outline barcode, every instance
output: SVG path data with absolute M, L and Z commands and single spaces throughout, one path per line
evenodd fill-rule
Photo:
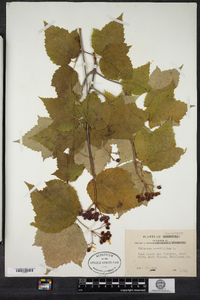
M 34 272 L 34 269 L 36 268 L 15 268 L 16 272 L 25 273 Z
M 41 268 L 35 267 L 33 268 L 9 268 L 7 269 L 7 273 L 10 275 L 18 275 L 20 276 L 22 274 L 41 274 Z

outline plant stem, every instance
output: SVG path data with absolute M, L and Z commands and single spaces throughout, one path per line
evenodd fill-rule
M 121 82 L 110 79 L 106 77 L 98 72 L 95 73 L 100 76 L 106 80 L 107 80 L 114 83 L 122 85 L 121 84 Z
M 79 32 L 80 42 L 82 55 L 84 67 L 86 81 L 85 85 L 86 83 L 86 92 L 88 96 L 88 89 L 87 74 L 86 63 L 84 53 L 82 38 L 82 30 L 83 29 L 79 28 Z
M 148 186 L 148 185 L 141 176 L 138 171 L 137 161 L 136 158 L 136 154 L 134 142 L 131 138 L 130 141 L 132 146 L 133 154 L 133 159 L 135 167 L 136 174 L 137 174 L 139 178 L 143 183 L 145 187 L 145 188 L 147 192 Z
M 95 211 L 96 213 L 97 197 L 97 192 L 96 179 L 96 175 L 95 171 L 94 162 L 91 149 L 90 138 L 90 132 L 89 125 L 90 124 L 86 123 L 86 128 L 87 142 L 89 155 L 91 170 L 93 178 L 94 195 L 94 199 Z M 85 78 L 86 89 L 87 97 L 90 93 L 91 85 L 89 89 L 88 87 L 88 83 L 87 79 L 88 77 L 86 65 L 85 56 L 85 52 L 83 47 L 82 34 L 81 28 L 79 28 L 79 33 L 81 48 L 82 55 L 84 64 Z M 93 71 L 92 84 L 95 76 L 95 72 L 96 70 L 94 67 Z M 93 55 L 94 59 L 94 63 L 96 66 L 96 59 L 95 55 Z

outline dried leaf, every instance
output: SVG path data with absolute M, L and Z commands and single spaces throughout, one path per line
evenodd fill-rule
M 135 95 L 129 96 L 124 95 L 122 96 L 126 105 L 127 104 L 135 103 L 139 96 L 137 95 Z
M 164 89 L 155 90 L 151 90 L 151 91 L 147 93 L 146 98 L 145 96 L 144 106 L 147 107 L 149 106 L 153 99 L 161 94 L 166 92 L 166 97 L 169 97 L 170 98 L 174 97 L 174 90 L 175 86 L 173 82 L 168 86 L 163 88 Z
M 54 157 L 56 157 L 58 153 L 59 152 L 63 152 L 68 148 L 70 148 L 74 153 L 78 153 L 82 147 L 86 139 L 86 132 L 85 128 L 80 127 L 76 128 L 75 129 L 68 132 L 62 132 L 58 130 L 55 129 L 55 125 L 54 123 L 49 127 L 44 129 L 31 138 L 37 141 L 53 152 Z
M 122 84 L 123 88 L 125 91 L 135 95 L 140 95 L 147 92 L 151 90 L 151 86 L 149 84 L 149 73 L 150 63 L 148 63 L 135 69 L 133 69 L 131 79 L 126 80 L 122 80 Z
M 123 43 L 124 41 L 124 33 L 123 24 L 113 21 L 112 21 L 103 27 L 101 31 L 97 29 L 93 29 L 92 40 L 92 46 L 96 54 L 102 55 L 101 54 L 102 52 L 106 46 L 107 45 L 111 43 Z M 117 19 L 121 21 L 122 21 L 122 13 Z
M 31 225 L 36 227 L 42 231 L 49 233 L 55 233 L 59 232 L 68 227 L 72 225 L 75 221 L 79 211 L 81 210 L 81 206 L 75 189 L 71 186 L 59 180 L 52 180 L 46 183 L 47 187 L 40 191 L 36 189 L 31 193 L 31 198 L 35 213 L 36 213 L 35 220 Z M 30 191 L 32 186 L 28 184 L 27 185 Z
M 115 139 L 111 140 L 113 144 L 116 144 L 117 146 L 120 160 L 120 164 L 121 164 L 128 161 L 133 160 L 133 151 L 132 146 L 130 140 L 120 139 Z
M 62 66 L 57 69 L 54 74 L 52 80 L 52 86 L 55 87 L 58 97 L 63 98 L 68 98 L 69 95 L 73 92 L 73 88 L 74 88 L 78 81 L 78 73 L 69 66 L 67 64 L 66 66 Z
M 79 126 L 80 123 L 78 117 L 75 104 L 73 97 L 69 97 L 69 98 L 67 102 L 65 98 L 40 98 L 43 102 L 47 110 L 51 117 L 55 122 L 54 123 L 54 128 L 60 131 L 70 131 L 74 129 Z
M 138 108 L 135 103 L 125 104 L 123 99 L 121 95 L 117 97 L 116 97 L 114 101 L 111 103 L 110 107 L 112 108 L 111 115 L 111 119 L 109 125 L 110 129 L 112 133 L 112 138 L 119 139 L 131 139 L 133 138 L 133 134 L 137 132 L 141 129 L 148 118 L 148 113 L 147 113 L 141 109 Z
M 132 77 L 132 71 L 133 73 L 132 65 L 130 59 L 127 55 L 128 52 L 130 47 L 124 43 L 122 44 L 108 44 L 105 48 L 102 53 L 102 57 L 99 62 L 100 68 L 105 77 L 115 80 L 124 79 L 131 79 Z
M 161 122 L 167 120 L 168 120 L 170 116 L 172 120 L 173 121 L 179 124 L 180 121 L 186 113 L 187 111 L 187 104 L 183 102 L 179 101 L 177 101 L 174 97 L 174 82 L 167 87 L 162 90 L 159 90 L 159 93 L 156 93 L 156 94 L 152 99 L 146 110 L 146 111 L 149 115 L 149 124 L 150 128 L 152 128 L 161 124 Z
M 178 86 L 180 73 L 175 69 L 168 70 L 162 71 L 157 67 L 156 68 L 152 73 L 149 78 L 149 83 L 148 83 L 152 88 L 153 90 L 162 89 L 167 86 L 171 84 L 173 80 L 176 88 Z
M 94 162 L 94 166 L 96 175 L 98 175 L 105 167 L 110 160 L 111 146 L 112 145 L 108 142 L 107 142 L 104 147 L 100 148 L 100 149 L 91 145 L 91 149 L 92 155 Z M 84 164 L 84 165 L 88 172 L 92 174 L 89 156 L 88 147 L 87 143 L 86 141 L 83 147 L 79 153 L 74 156 L 74 159 L 75 163 L 79 165 Z
M 108 124 L 110 119 L 110 108 L 107 102 L 102 103 L 98 96 L 94 93 L 90 93 L 82 103 L 81 107 L 78 107 L 78 109 L 82 114 L 85 120 L 90 126 L 91 128 L 95 128 L 97 130 L 101 130 L 107 127 Z
M 74 85 L 73 90 L 73 92 L 80 96 L 81 99 L 82 95 L 82 87 L 79 81 L 76 81 L 78 82 Z
M 52 174 L 55 175 L 62 180 L 67 181 L 75 181 L 82 173 L 84 169 L 84 165 L 83 164 L 79 164 L 79 165 L 74 162 L 74 158 L 73 155 L 66 154 L 61 152 L 59 152 L 57 156 L 57 162 L 58 170 L 57 170 Z
M 140 195 L 141 194 L 144 192 L 144 184 L 139 177 L 136 171 L 134 161 L 133 161 L 126 164 L 124 164 L 120 166 L 119 167 L 131 173 L 131 178 L 134 184 L 134 189 L 135 187 L 138 191 Z M 150 172 L 142 170 L 142 163 L 141 163 L 137 161 L 136 163 L 137 165 L 137 169 L 140 176 L 146 183 L 147 184 L 149 189 L 148 191 L 153 192 L 153 189 L 154 185 L 152 175 Z
M 86 254 L 87 246 L 83 233 L 81 229 L 77 224 L 74 224 L 69 227 L 65 229 L 58 233 L 47 233 L 37 229 L 34 246 L 42 247 L 44 255 L 46 265 L 52 268 L 57 268 L 62 265 L 72 262 L 82 267 L 82 262 Z
M 23 145 L 33 150 L 39 152 L 40 150 L 44 161 L 47 158 L 52 156 L 53 154 L 54 153 L 40 143 L 31 139 L 32 137 L 42 130 L 46 128 L 52 124 L 53 120 L 49 118 L 43 117 L 38 116 L 38 124 L 35 126 L 22 137 L 22 141 Z M 14 142 L 20 142 L 20 140 L 18 140 Z
M 171 167 L 179 160 L 181 155 L 184 154 L 184 149 L 176 147 L 173 130 L 170 118 L 166 123 L 151 133 L 149 133 L 144 129 L 138 132 L 135 139 L 135 146 L 136 150 L 137 158 L 142 161 L 143 165 L 147 166 L 153 171 L 160 171 Z
M 114 214 L 118 212 L 123 212 L 131 209 L 141 205 L 136 198 L 138 191 L 133 187 L 133 183 L 130 177 L 130 173 L 120 168 L 114 168 L 110 169 L 107 169 L 103 171 L 98 175 L 96 180 L 97 192 L 97 207 L 104 213 Z M 93 179 L 88 183 L 87 190 L 89 195 L 94 203 L 94 194 Z
M 45 31 L 45 45 L 46 51 L 51 60 L 57 65 L 65 65 L 70 63 L 71 59 L 76 58 L 78 55 L 80 51 L 80 44 L 79 35 L 77 31 L 78 30 L 75 30 L 70 33 L 66 30 L 62 28 L 56 27 L 52 25 L 47 29 Z M 46 21 L 44 25 L 47 25 Z

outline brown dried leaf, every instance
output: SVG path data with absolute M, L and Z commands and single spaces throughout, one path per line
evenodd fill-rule
M 180 73 L 175 69 L 168 70 L 162 71 L 157 67 L 156 68 L 152 73 L 149 78 L 149 83 L 148 83 L 152 88 L 153 90 L 162 89 L 167 86 L 171 84 L 173 80 L 176 88 L 178 86 Z
M 81 206 L 75 189 L 71 186 L 59 180 L 52 180 L 46 183 L 47 187 L 40 191 L 36 189 L 31 193 L 31 198 L 35 213 L 36 213 L 35 220 L 31 225 L 36 227 L 42 231 L 49 233 L 55 233 L 59 232 L 68 227 L 72 225 L 75 221 L 79 211 L 81 210 Z M 27 185 L 30 191 L 32 186 L 28 183 Z
M 37 141 L 53 152 L 54 157 L 56 157 L 58 153 L 59 152 L 63 152 L 68 148 L 70 148 L 72 152 L 77 153 L 79 152 L 83 145 L 86 139 L 86 131 L 85 129 L 81 127 L 75 128 L 75 129 L 68 132 L 62 132 L 58 130 L 54 129 L 55 125 L 53 122 L 50 127 L 46 128 L 39 132 L 34 136 L 33 135 L 32 139 Z
M 58 268 L 59 266 L 73 262 L 81 267 L 82 266 L 82 262 L 86 254 L 87 244 L 81 229 L 77 224 L 72 224 L 69 228 L 65 229 L 58 233 L 46 233 L 40 230 L 37 230 L 35 240 L 34 246 L 42 247 L 44 255 L 46 265 L 52 268 Z
M 63 98 L 68 98 L 68 97 L 73 91 L 74 86 L 77 84 L 78 80 L 78 74 L 74 69 L 67 65 L 66 66 L 62 66 L 57 69 L 54 74 L 52 80 L 52 86 L 55 87 L 58 97 Z
M 150 128 L 152 128 L 160 125 L 162 121 L 168 120 L 170 117 L 172 121 L 173 121 L 179 124 L 180 121 L 186 113 L 187 111 L 187 104 L 183 102 L 179 101 L 174 98 L 174 89 L 175 87 L 173 82 L 168 86 L 161 90 L 159 90 L 159 93 L 153 92 L 155 93 L 154 97 L 151 98 L 151 101 L 148 106 L 146 110 L 146 111 L 149 115 L 149 124 Z
M 110 168 L 112 169 L 107 169 L 103 171 L 98 175 L 96 180 L 97 192 L 97 206 L 103 213 L 114 214 L 118 212 L 123 212 L 131 209 L 141 205 L 137 200 L 135 196 L 139 193 L 135 188 L 131 179 L 131 174 L 127 171 L 120 168 Z M 87 190 L 89 195 L 94 203 L 94 190 L 93 179 L 88 183 Z
M 141 193 L 144 192 L 144 185 L 140 178 L 139 177 L 136 171 L 134 162 L 133 161 L 122 165 L 118 167 L 120 167 L 125 170 L 126 170 L 131 173 L 131 178 L 134 184 L 134 187 L 138 190 L 139 194 L 143 194 Z M 153 187 L 154 185 L 152 175 L 150 172 L 142 170 L 142 163 L 138 162 L 137 163 L 137 168 L 138 172 L 141 177 L 148 185 L 149 191 L 153 192 Z
M 104 147 L 100 148 L 100 149 L 91 145 L 91 149 L 92 155 L 94 162 L 94 166 L 96 175 L 98 175 L 105 167 L 110 160 L 111 147 L 111 143 L 107 142 Z M 84 164 L 84 165 L 88 172 L 92 174 L 91 169 L 89 155 L 87 142 L 85 142 L 84 146 L 78 154 L 75 154 L 74 159 L 75 163 L 79 165 Z
M 127 56 L 130 46 L 128 46 L 124 43 L 122 44 L 108 44 L 102 52 L 102 57 L 99 62 L 100 68 L 105 77 L 115 80 L 124 79 L 131 79 L 133 70 L 130 58 Z
M 77 164 L 74 162 L 74 158 L 72 154 L 67 154 L 59 152 L 57 156 L 57 162 L 58 170 L 57 170 L 51 175 L 55 175 L 62 180 L 67 181 L 75 181 L 82 173 L 84 169 L 84 165 L 82 164 Z
M 102 52 L 106 46 L 107 45 L 111 43 L 123 43 L 124 41 L 124 33 L 123 24 L 113 21 L 111 21 L 103 27 L 101 31 L 97 29 L 93 29 L 92 40 L 92 46 L 96 54 L 102 55 L 101 54 Z M 122 21 L 122 13 L 117 19 L 121 21 Z
M 33 150 L 39 152 L 40 150 L 44 161 L 47 158 L 52 156 L 53 154 L 54 153 L 40 143 L 31 139 L 31 137 L 32 137 L 42 130 L 46 128 L 52 124 L 53 120 L 49 118 L 43 117 L 38 116 L 38 124 L 35 126 L 22 137 L 22 141 L 23 145 Z M 20 142 L 20 140 L 18 140 L 14 142 Z
M 131 78 L 122 78 L 128 80 L 122 80 L 122 85 L 124 90 L 132 94 L 136 95 L 140 95 L 147 92 L 151 90 L 151 87 L 148 82 L 149 82 L 149 73 L 150 63 L 148 63 L 144 65 L 139 67 L 132 70 L 132 74 Z
M 174 134 L 170 118 L 166 123 L 151 133 L 149 133 L 144 129 L 140 130 L 137 134 L 135 138 L 135 146 L 137 158 L 142 161 L 143 165 L 147 166 L 153 171 L 160 171 L 172 167 L 180 158 L 180 156 L 184 154 L 184 150 L 182 148 L 176 147 L 176 143 L 174 138 Z
M 74 129 L 79 126 L 79 121 L 76 109 L 74 98 L 73 96 L 69 96 L 69 97 L 66 102 L 66 98 L 40 98 L 43 102 L 50 116 L 54 121 L 54 128 L 60 131 L 70 131 Z
M 87 123 L 89 124 L 91 128 L 95 128 L 97 130 L 102 130 L 107 127 L 108 124 L 110 119 L 110 107 L 106 101 L 102 103 L 100 99 L 95 93 L 90 93 L 86 98 L 82 103 L 82 104 L 78 109 L 79 111 L 82 115 Z
M 66 30 L 62 28 L 56 27 L 52 25 L 47 29 L 45 31 L 45 45 L 46 51 L 48 55 L 53 62 L 54 63 L 58 65 L 64 65 L 69 64 L 72 58 L 76 58 L 78 55 L 80 51 L 80 44 L 79 35 L 77 31 L 78 30 L 75 30 L 70 33 Z M 45 22 L 45 25 L 49 24 Z

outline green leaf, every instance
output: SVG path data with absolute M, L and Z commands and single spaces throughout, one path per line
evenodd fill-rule
M 74 158 L 73 155 L 66 154 L 61 152 L 58 152 L 57 157 L 57 162 L 58 170 L 57 170 L 51 175 L 55 175 L 62 180 L 67 181 L 75 181 L 82 173 L 84 169 L 84 165 L 82 164 L 79 165 L 74 162 Z
M 111 43 L 123 43 L 124 41 L 124 33 L 123 24 L 113 21 L 112 21 L 103 27 L 101 31 L 97 29 L 93 29 L 92 38 L 92 46 L 96 54 L 102 55 L 101 54 L 102 52 L 106 46 L 107 45 Z M 117 19 L 121 21 L 122 21 L 122 13 Z
M 42 252 L 43 250 L 46 265 L 52 268 L 58 268 L 59 266 L 73 262 L 81 267 L 82 266 L 82 262 L 86 254 L 87 248 L 87 244 L 81 229 L 76 223 L 65 229 L 60 232 L 56 233 L 47 233 L 37 229 L 34 246 L 42 247 Z M 46 275 L 51 271 L 48 268 Z
M 39 132 L 45 128 L 46 128 L 52 124 L 53 120 L 49 118 L 43 117 L 38 116 L 38 124 L 36 125 L 22 137 L 22 141 L 23 145 L 33 150 L 39 152 L 40 150 L 44 161 L 47 158 L 52 156 L 53 154 L 53 152 L 51 151 L 43 145 L 40 143 L 32 139 L 31 138 Z M 14 142 L 16 142 L 20 143 L 20 140 L 18 140 Z
M 187 104 L 183 102 L 179 101 L 177 101 L 174 97 L 174 83 L 172 82 L 169 86 L 164 88 L 161 90 L 159 90 L 159 93 L 154 92 L 154 96 L 148 106 L 146 110 L 146 111 L 149 115 L 149 124 L 150 128 L 160 125 L 162 121 L 165 121 L 169 119 L 169 117 L 178 124 L 185 114 L 186 114 L 187 110 Z
M 102 103 L 101 101 L 95 93 L 90 93 L 82 103 L 82 105 L 78 108 L 81 113 L 82 111 L 82 114 L 85 120 L 90 126 L 91 128 L 95 128 L 97 130 L 101 130 L 107 127 L 108 124 L 110 119 L 110 108 L 106 101 Z
M 73 92 L 73 88 L 74 88 L 78 81 L 78 73 L 69 66 L 67 64 L 66 66 L 62 66 L 57 69 L 54 74 L 52 80 L 52 86 L 55 87 L 58 97 L 63 98 L 68 98 L 69 95 Z
M 70 33 L 66 30 L 62 28 L 56 27 L 52 25 L 52 26 L 45 30 L 45 45 L 46 51 L 51 60 L 57 65 L 65 65 L 70 63 L 71 59 L 76 58 L 80 52 L 80 44 L 79 35 L 77 31 L 78 30 L 75 30 Z M 47 25 L 46 21 L 44 25 Z
M 149 84 L 152 88 L 153 90 L 162 89 L 167 86 L 171 84 L 173 80 L 176 88 L 178 86 L 180 74 L 176 69 L 173 69 L 162 71 L 157 67 L 156 68 L 152 73 L 149 78 Z M 180 70 L 182 68 L 181 66 Z
M 174 134 L 170 118 L 166 123 L 151 133 L 148 132 L 144 129 L 138 132 L 135 138 L 135 145 L 137 158 L 145 165 L 149 167 L 153 171 L 160 171 L 172 167 L 175 163 L 179 161 L 181 155 L 184 154 L 184 150 L 182 148 L 176 147 L 176 143 L 174 138 Z
M 124 79 L 131 79 L 132 75 L 132 65 L 130 59 L 127 55 L 128 52 L 130 47 L 124 43 L 122 44 L 108 44 L 102 52 L 102 57 L 99 62 L 100 68 L 105 77 L 115 80 Z
M 78 199 L 77 193 L 73 187 L 59 180 L 52 180 L 46 183 L 47 187 L 40 191 L 36 189 L 31 193 L 31 198 L 35 213 L 36 213 L 35 220 L 31 225 L 36 227 L 42 231 L 49 233 L 56 233 L 61 231 L 66 228 L 70 227 L 75 221 L 79 211 L 81 210 L 81 205 Z M 29 191 L 30 189 L 30 185 L 28 185 Z
M 123 88 L 125 91 L 135 95 L 140 95 L 147 92 L 151 90 L 151 86 L 149 84 L 149 73 L 150 63 L 148 63 L 135 69 L 133 69 L 132 74 L 132 78 L 127 80 L 122 80 L 122 84 Z
M 138 191 L 133 187 L 133 183 L 130 177 L 131 174 L 129 172 L 119 168 L 114 168 L 110 169 L 107 169 L 103 171 L 98 175 L 96 180 L 97 192 L 97 205 L 98 209 L 104 213 L 114 214 L 118 212 L 123 212 L 131 209 L 141 205 L 136 198 Z M 87 190 L 89 195 L 94 203 L 94 194 L 93 179 L 88 183 Z

